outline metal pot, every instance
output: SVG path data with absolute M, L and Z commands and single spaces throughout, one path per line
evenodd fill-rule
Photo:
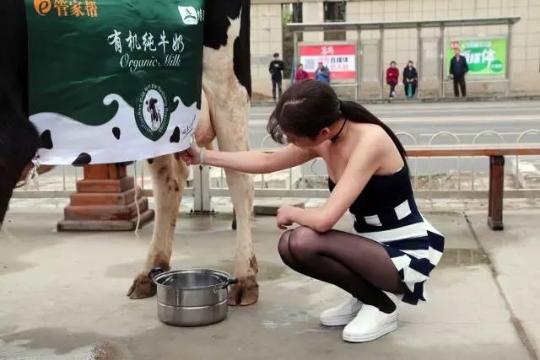
M 177 326 L 198 326 L 212 324 L 223 320 L 227 317 L 228 307 L 227 303 L 228 295 L 228 286 L 238 282 L 227 273 L 221 271 L 205 269 L 178 270 L 165 272 L 161 269 L 153 269 L 149 275 L 157 286 L 158 318 L 166 324 Z

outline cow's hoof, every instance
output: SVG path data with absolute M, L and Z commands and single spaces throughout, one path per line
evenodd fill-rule
M 150 278 L 146 274 L 142 273 L 136 277 L 127 294 L 131 299 L 139 299 L 151 297 L 156 294 L 156 286 Z
M 259 287 L 256 280 L 255 276 L 249 276 L 242 278 L 238 278 L 238 283 L 231 286 L 229 297 L 228 304 L 234 306 L 245 306 L 254 304 L 258 301 Z

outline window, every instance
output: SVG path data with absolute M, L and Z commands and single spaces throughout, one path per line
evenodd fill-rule
M 290 20 L 289 22 L 298 23 L 302 23 L 303 21 L 303 9 L 302 4 L 301 2 L 297 2 L 295 3 L 289 4 Z M 285 3 L 284 6 L 288 6 Z
M 324 22 L 342 22 L 346 21 L 346 1 L 338 1 L 336 2 L 324 2 Z
M 282 30 L 283 56 L 282 58 L 285 64 L 284 75 L 285 79 L 291 77 L 291 71 L 293 67 L 294 48 L 293 39 L 293 33 L 288 29 L 287 24 L 290 23 L 303 23 L 303 8 L 301 2 L 295 2 L 293 3 L 286 3 L 282 4 Z M 298 42 L 302 41 L 303 37 L 303 33 L 298 33 Z
M 324 5 L 324 22 L 346 22 L 346 1 L 328 1 L 323 3 Z M 329 31 L 324 33 L 324 40 L 327 41 L 346 40 L 346 31 Z

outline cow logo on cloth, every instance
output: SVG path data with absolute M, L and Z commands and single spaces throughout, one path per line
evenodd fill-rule
M 135 113 L 135 117 L 138 127 L 142 134 L 151 140 L 156 141 L 160 139 L 166 131 L 168 126 L 170 116 L 167 102 L 167 98 L 161 88 L 153 83 L 144 88 L 139 97 Z

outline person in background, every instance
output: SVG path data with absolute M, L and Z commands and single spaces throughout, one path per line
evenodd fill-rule
M 276 101 L 276 99 L 281 97 L 282 91 L 282 72 L 284 69 L 284 65 L 283 61 L 279 59 L 279 53 L 273 53 L 273 59 L 270 63 L 269 67 L 269 71 L 271 75 L 272 88 L 272 92 L 273 100 Z M 277 94 L 276 92 L 277 89 Z
M 309 78 L 309 76 L 307 72 L 303 69 L 303 64 L 299 63 L 297 66 L 296 72 L 295 75 L 295 82 L 301 81 Z
M 413 99 L 415 96 L 418 83 L 418 74 L 413 62 L 410 60 L 406 66 L 403 71 L 403 81 L 406 95 L 408 99 Z
M 386 82 L 390 87 L 390 92 L 389 97 L 393 99 L 396 95 L 395 89 L 398 83 L 399 75 L 399 71 L 397 67 L 397 65 L 395 61 L 390 62 L 390 66 L 386 71 Z
M 455 47 L 454 51 L 455 55 L 452 59 L 450 63 L 450 73 L 453 77 L 454 91 L 455 97 L 459 97 L 459 88 L 461 89 L 461 93 L 462 97 L 466 97 L 466 89 L 465 74 L 469 71 L 468 64 L 466 58 L 460 55 L 460 49 Z
M 324 62 L 320 62 L 319 61 L 317 70 L 315 72 L 315 80 L 323 82 L 329 84 L 330 82 L 330 72 L 328 68 L 322 63 Z

